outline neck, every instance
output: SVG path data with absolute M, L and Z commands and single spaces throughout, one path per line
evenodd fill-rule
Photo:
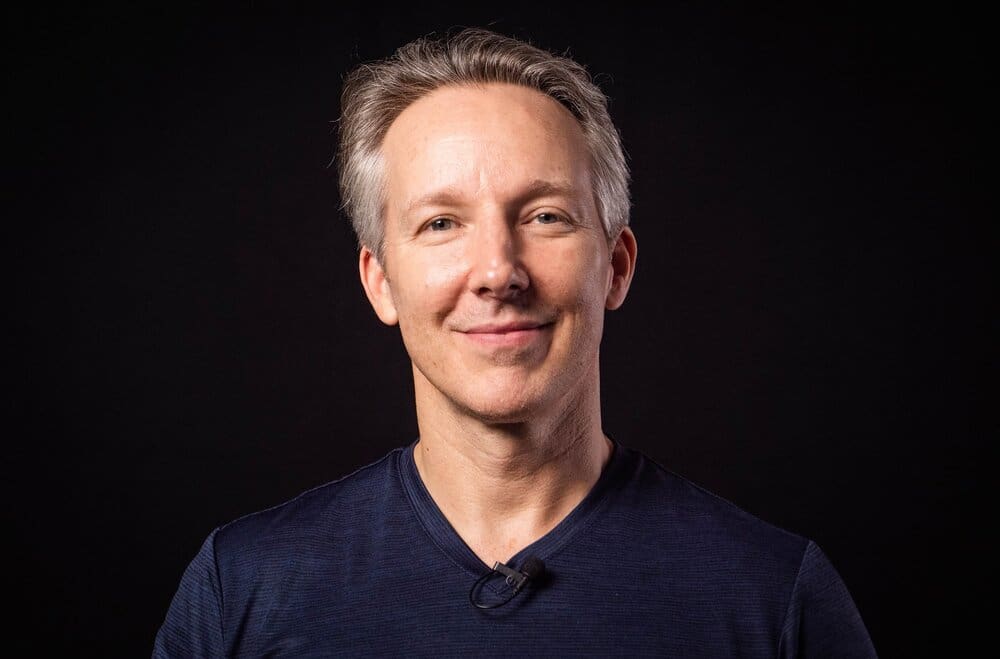
M 508 558 L 547 533 L 572 511 L 592 488 L 610 458 L 612 447 L 601 428 L 598 377 L 588 378 L 592 386 L 570 392 L 548 408 L 552 412 L 523 421 L 504 423 L 488 422 L 436 400 L 441 394 L 415 370 L 420 437 L 413 454 L 420 477 L 436 504 L 462 539 L 488 565 Z

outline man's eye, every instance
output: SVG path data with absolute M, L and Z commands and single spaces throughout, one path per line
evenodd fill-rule
M 428 225 L 431 231 L 441 231 L 451 229 L 454 225 L 453 219 L 445 218 L 434 218 Z
M 542 213 L 535 216 L 535 220 L 542 224 L 553 224 L 561 221 L 560 216 L 552 213 Z

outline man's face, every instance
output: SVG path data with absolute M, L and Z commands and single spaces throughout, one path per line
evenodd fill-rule
M 441 88 L 408 107 L 391 125 L 383 144 L 386 190 L 384 263 L 380 265 L 368 250 L 361 250 L 361 270 L 364 286 L 381 320 L 398 324 L 413 365 L 418 401 L 442 406 L 491 422 L 518 422 L 530 419 L 562 398 L 593 389 L 598 377 L 598 352 L 605 308 L 619 307 L 627 291 L 636 252 L 630 231 L 610 245 L 597 212 L 583 134 L 574 117 L 556 101 L 536 91 L 510 84 Z

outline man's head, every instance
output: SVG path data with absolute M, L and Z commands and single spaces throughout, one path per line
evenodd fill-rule
M 440 414 L 474 417 L 488 423 L 555 422 L 555 415 L 599 416 L 598 359 L 605 310 L 622 305 L 634 270 L 636 243 L 627 221 L 626 176 L 616 133 L 608 120 L 602 96 L 586 79 L 580 67 L 562 62 L 560 71 L 577 71 L 572 84 L 595 93 L 594 107 L 577 108 L 534 86 L 511 82 L 529 55 L 548 63 L 561 61 L 514 40 L 486 33 L 466 33 L 462 56 L 437 61 L 438 69 L 457 59 L 503 76 L 419 87 L 434 67 L 418 67 L 411 56 L 407 76 L 367 72 L 370 83 L 395 90 L 396 110 L 379 113 L 388 123 L 358 121 L 350 103 L 368 107 L 362 92 L 346 101 L 344 131 L 358 133 L 367 124 L 371 152 L 355 154 L 376 183 L 367 230 L 362 216 L 359 267 L 362 284 L 380 320 L 398 326 L 413 366 L 419 421 Z M 603 137 L 611 142 L 619 164 L 617 184 L 601 183 L 601 155 L 594 152 L 595 139 Z M 565 89 L 569 83 L 539 70 L 534 75 L 551 89 Z M 364 167 L 351 168 L 350 154 L 341 163 L 344 179 L 364 178 Z M 608 201 L 597 192 L 617 185 L 623 194 Z M 502 54 L 519 49 L 523 56 L 518 67 Z M 443 58 L 451 46 L 424 46 Z M 598 113 L 604 124 L 588 124 L 580 119 Z
M 360 243 L 382 258 L 384 245 L 385 165 L 381 146 L 391 124 L 411 104 L 435 90 L 448 86 L 473 86 L 494 83 L 513 84 L 533 89 L 556 100 L 576 118 L 582 129 L 589 159 L 596 204 L 608 239 L 613 240 L 629 220 L 629 174 L 620 139 L 607 111 L 607 99 L 580 64 L 537 48 L 526 43 L 485 30 L 469 29 L 443 40 L 420 39 L 401 47 L 392 58 L 357 68 L 344 80 L 339 152 L 340 186 L 342 203 L 352 221 Z

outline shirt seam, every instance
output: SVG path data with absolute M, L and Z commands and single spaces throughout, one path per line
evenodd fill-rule
M 798 589 L 798 584 L 802 575 L 806 558 L 809 553 L 810 548 L 814 543 L 808 539 L 805 545 L 797 572 L 791 588 L 789 592 L 788 601 L 779 631 L 777 650 L 780 652 L 785 636 L 786 627 L 793 604 L 795 600 L 795 594 Z
M 218 555 L 216 547 L 216 543 L 218 536 L 218 527 L 212 533 L 211 549 L 214 582 L 216 597 L 215 596 L 216 603 L 220 638 L 222 641 L 222 648 L 226 645 L 224 617 L 225 604 L 224 597 L 224 593 L 221 581 L 221 574 L 218 562 Z

